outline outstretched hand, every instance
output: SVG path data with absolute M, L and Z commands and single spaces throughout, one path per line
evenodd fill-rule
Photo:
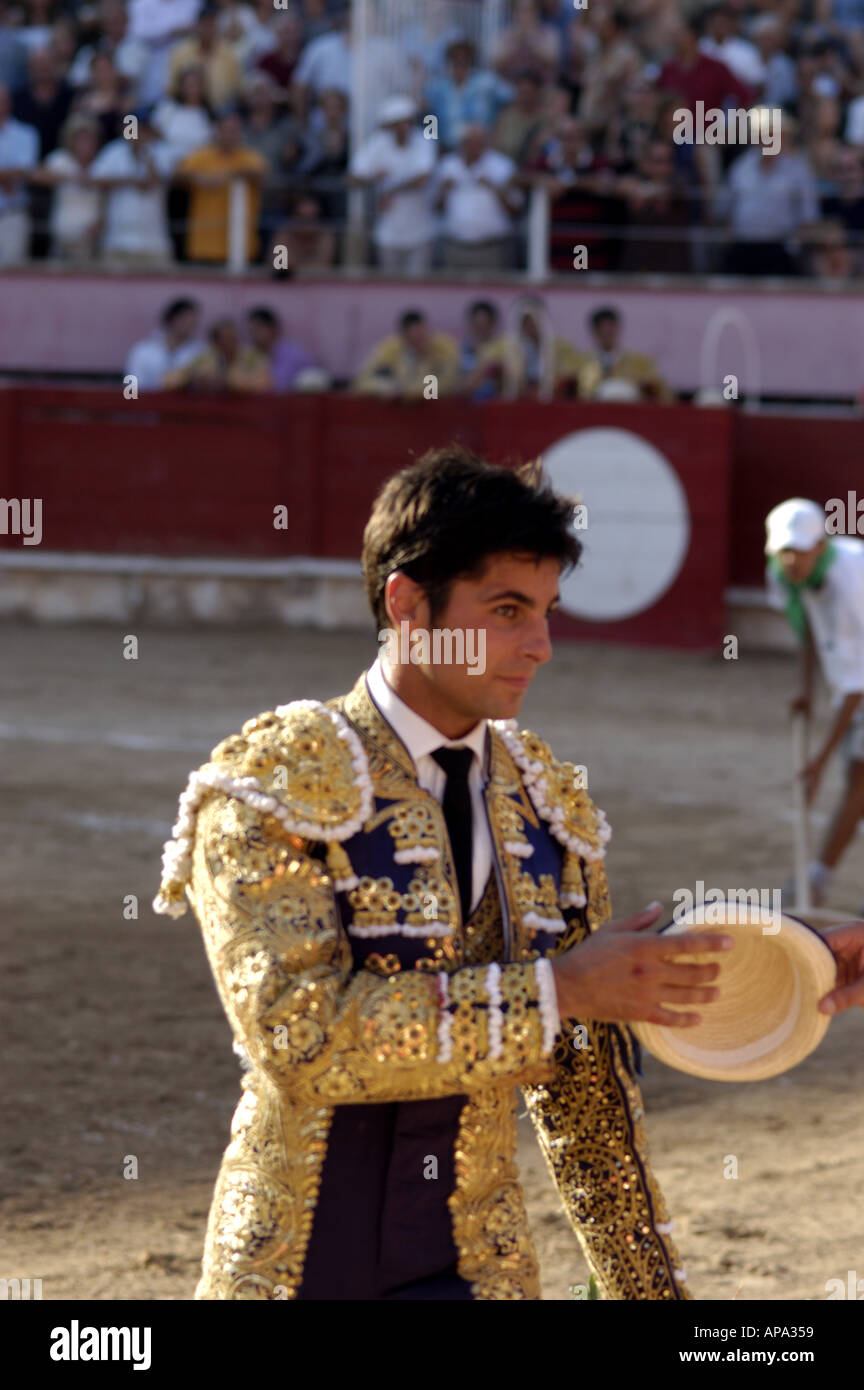
M 834 989 L 819 1001 L 819 1011 L 828 1014 L 838 1013 L 856 1005 L 864 1006 L 864 921 L 854 921 L 829 928 L 821 933 L 823 939 L 832 951 L 837 965 L 837 981 Z

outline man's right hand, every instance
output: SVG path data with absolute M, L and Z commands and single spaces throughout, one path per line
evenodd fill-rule
M 718 932 L 688 932 L 669 936 L 646 932 L 662 912 L 661 904 L 654 904 L 640 913 L 607 924 L 551 962 L 556 982 L 559 1010 L 561 1017 L 618 1022 L 647 1022 L 673 1027 L 690 1027 L 701 1023 L 701 1015 L 664 1007 L 713 1002 L 720 992 L 710 986 L 721 970 L 718 962 L 696 964 L 676 962 L 676 956 L 713 953 L 731 949 L 735 940 Z

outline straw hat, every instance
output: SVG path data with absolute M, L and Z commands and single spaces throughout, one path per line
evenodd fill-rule
M 780 1074 L 801 1062 L 822 1041 L 831 1019 L 817 1010 L 818 1001 L 835 986 L 836 968 L 832 952 L 813 927 L 779 912 L 775 915 L 728 900 L 694 906 L 661 930 L 670 936 L 693 930 L 722 931 L 736 940 L 732 951 L 698 957 L 702 963 L 712 959 L 720 961 L 719 998 L 711 1004 L 685 1007 L 688 1012 L 696 1008 L 703 1020 L 698 1026 L 681 1029 L 647 1023 L 631 1025 L 636 1038 L 658 1059 L 679 1070 L 708 1079 L 723 1081 L 756 1081 Z M 698 959 L 684 954 L 681 961 Z

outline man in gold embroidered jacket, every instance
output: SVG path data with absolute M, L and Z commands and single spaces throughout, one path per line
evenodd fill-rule
M 603 858 L 609 829 L 573 767 L 512 719 L 535 667 L 548 658 L 548 615 L 562 567 L 578 557 L 578 543 L 566 527 L 571 508 L 533 478 L 495 469 L 453 448 L 426 458 L 387 484 L 367 529 L 364 560 L 373 606 L 386 628 L 418 630 L 435 615 L 485 625 L 487 669 L 378 661 L 342 699 L 291 703 L 254 719 L 216 748 L 184 792 L 156 908 L 179 916 L 187 894 L 199 920 L 220 997 L 248 1067 L 211 1208 L 199 1299 L 537 1299 L 538 1270 L 516 1166 L 515 1086 L 521 1086 L 552 1176 L 604 1298 L 669 1300 L 688 1297 L 663 1202 L 647 1162 L 629 1019 L 669 1019 L 660 999 L 706 1000 L 716 967 L 672 964 L 665 944 L 636 930 L 657 914 L 611 926 Z M 484 881 L 465 912 L 442 800 L 423 785 L 421 753 L 407 745 L 426 734 L 446 747 L 473 741 L 477 750 L 475 833 L 485 835 Z M 441 515 L 457 526 L 442 598 L 420 560 L 441 550 Z M 406 555 L 405 531 L 416 536 L 431 516 L 436 544 Z M 477 537 L 471 502 L 488 513 L 491 500 L 500 503 L 493 530 Z

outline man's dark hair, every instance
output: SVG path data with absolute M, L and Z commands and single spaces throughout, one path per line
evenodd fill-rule
M 364 533 L 362 564 L 368 599 L 380 630 L 389 625 L 384 598 L 387 578 L 398 569 L 424 588 L 432 621 L 446 608 L 452 584 L 457 578 L 481 574 L 490 556 L 508 553 L 556 559 L 564 572 L 577 564 L 583 547 L 572 527 L 574 504 L 542 481 L 538 462 L 514 469 L 490 465 L 457 443 L 447 447 L 427 451 L 419 461 L 392 476 L 378 494 Z
M 479 299 L 472 302 L 468 307 L 467 313 L 469 318 L 473 318 L 477 314 L 481 312 L 485 313 L 497 322 L 499 318 L 499 312 L 497 306 L 490 301 L 482 299 Z
M 398 321 L 398 327 L 401 332 L 410 327 L 416 324 L 426 322 L 426 315 L 419 310 L 413 309 L 403 312 Z
M 189 298 L 178 298 L 168 303 L 163 310 L 161 316 L 161 323 L 167 328 L 180 316 L 191 311 L 196 311 L 199 307 L 196 301 Z
M 276 329 L 280 328 L 280 320 L 277 314 L 272 310 L 265 306 L 256 306 L 249 310 L 247 316 L 248 320 L 259 322 L 265 324 L 269 327 Z
M 611 306 L 602 306 L 592 313 L 589 320 L 590 326 L 594 331 L 603 321 L 612 321 L 620 324 L 621 317 L 618 311 Z

